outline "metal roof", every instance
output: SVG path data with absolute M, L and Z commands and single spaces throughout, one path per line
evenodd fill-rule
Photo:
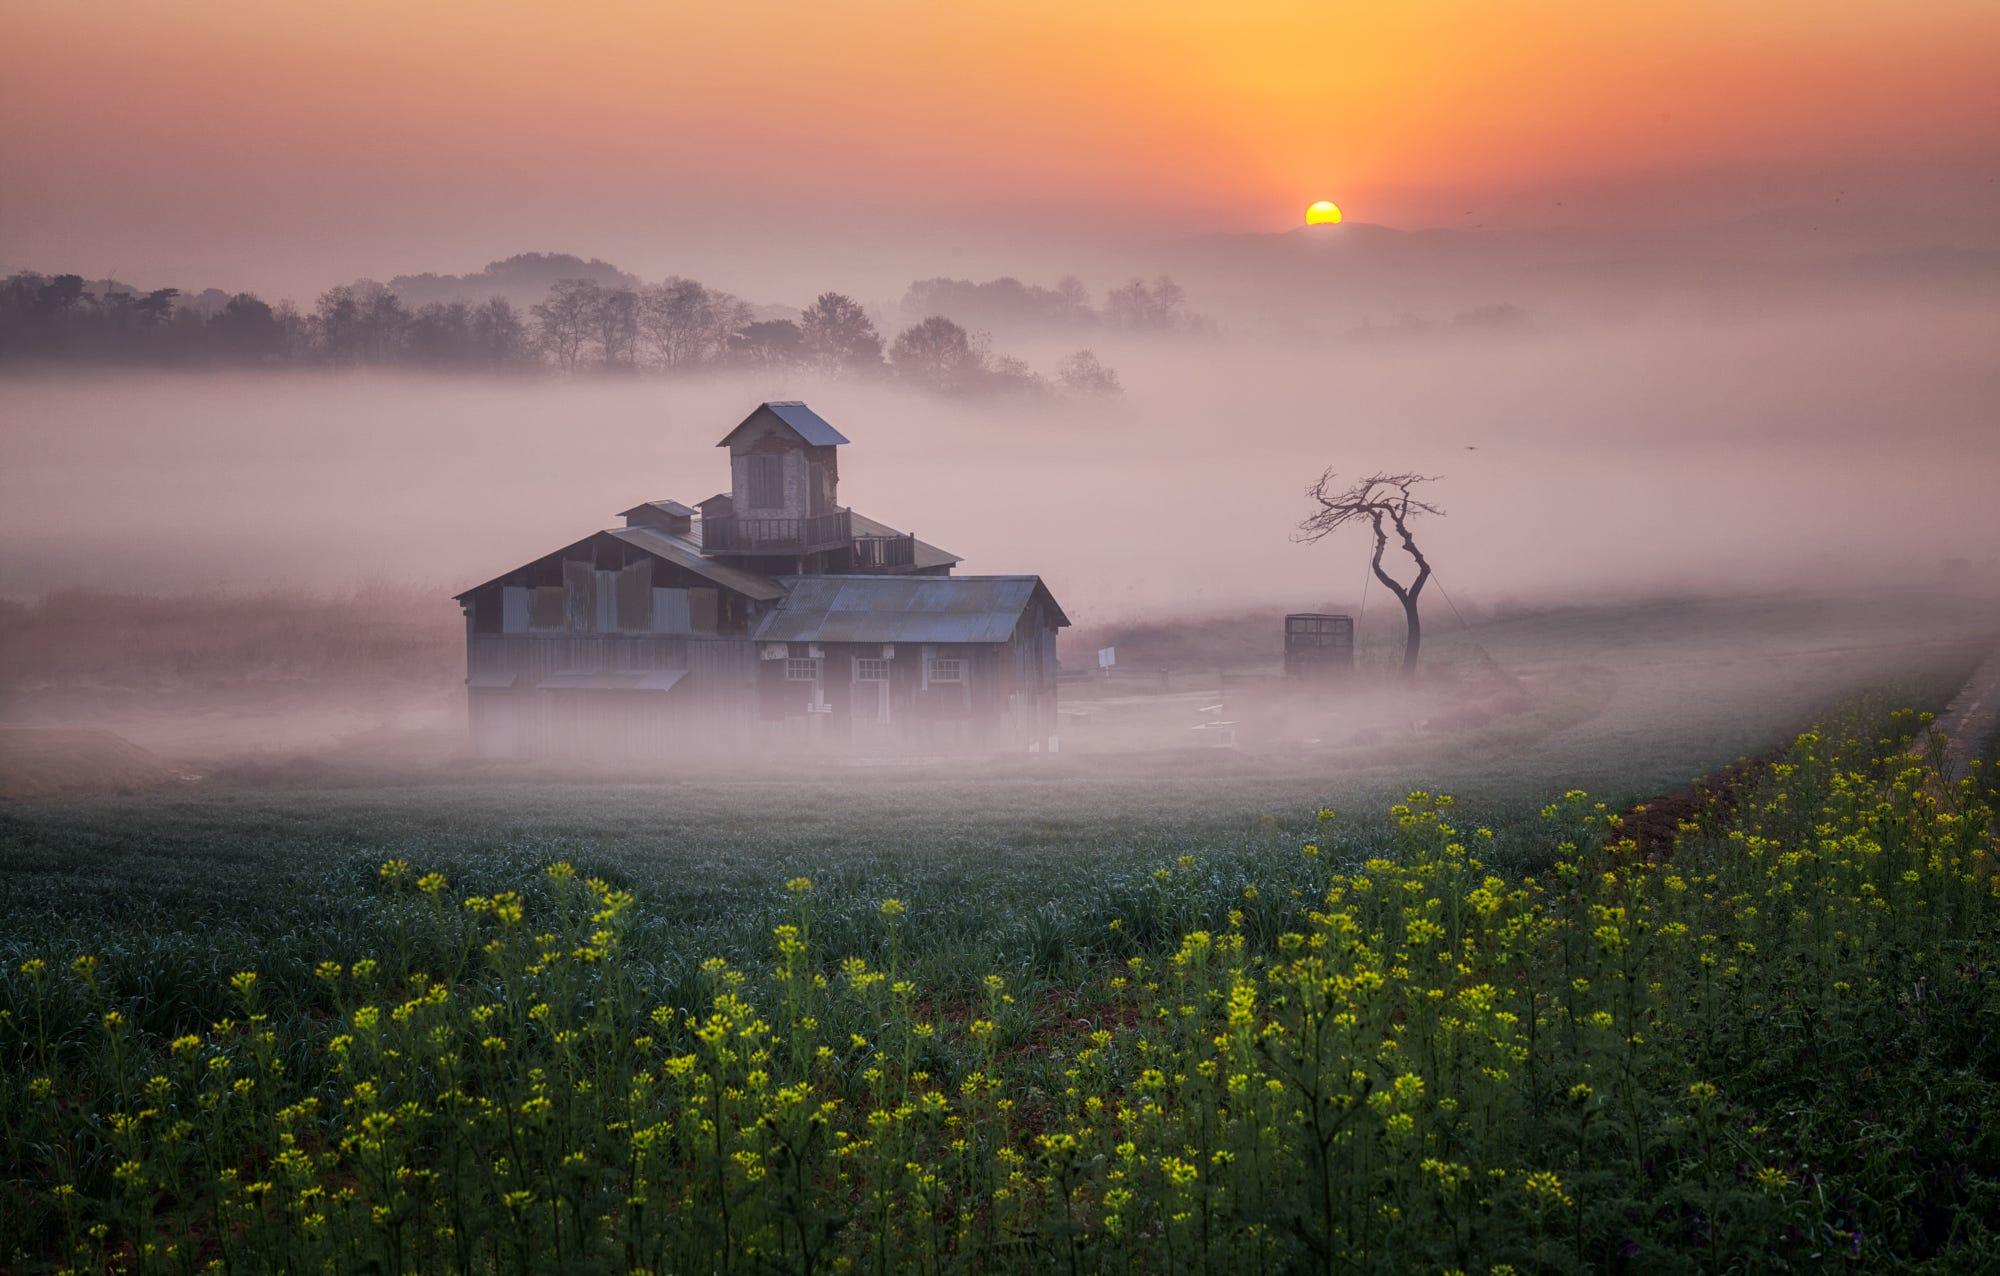
M 608 534 L 667 561 L 673 562 L 747 597 L 768 601 L 781 597 L 784 591 L 771 578 L 726 565 L 702 554 L 696 541 L 651 527 L 608 528 Z
M 848 439 L 801 401 L 769 401 L 761 404 L 721 440 L 717 446 L 727 446 L 734 437 L 763 413 L 769 412 L 811 446 L 833 446 L 850 443 Z
M 914 567 L 921 569 L 952 565 L 962 561 L 962 557 L 924 541 L 913 537 Z M 898 529 L 865 516 L 855 511 L 849 510 L 851 529 L 855 536 L 896 536 L 904 534 Z
M 586 543 L 598 534 L 609 535 L 664 560 L 675 563 L 724 587 L 756 600 L 771 601 L 783 596 L 783 589 L 769 577 L 742 570 L 703 556 L 697 539 L 652 527 L 620 527 L 593 534 L 553 552 L 559 555 Z M 518 567 L 455 595 L 460 602 L 477 591 L 500 583 Z M 551 556 L 544 554 L 531 562 Z
M 782 603 L 763 620 L 754 636 L 758 642 L 962 643 L 1001 643 L 1009 640 L 1023 611 L 1039 594 L 1053 610 L 1058 624 L 1069 623 L 1037 576 L 936 577 L 890 576 L 810 576 L 787 579 L 788 592 Z
M 672 499 L 662 499 L 644 502 L 627 510 L 618 512 L 620 517 L 626 517 L 650 508 L 678 517 L 692 517 L 695 512 L 692 508 Z
M 536 686 L 543 690 L 589 690 L 666 692 L 670 690 L 686 676 L 687 670 L 655 670 L 642 672 L 622 671 L 559 672 L 545 676 Z

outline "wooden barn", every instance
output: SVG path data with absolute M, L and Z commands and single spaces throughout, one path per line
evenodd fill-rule
M 955 576 L 958 556 L 838 504 L 838 449 L 849 441 L 802 402 L 763 403 L 720 441 L 730 452 L 730 489 L 691 507 L 672 500 L 650 500 L 622 512 L 623 526 L 597 531 L 457 595 L 466 620 L 469 720 L 473 747 L 481 755 L 639 760 L 735 750 L 946 751 L 1052 750 L 1056 745 L 1055 633 L 1070 622 L 1038 576 Z

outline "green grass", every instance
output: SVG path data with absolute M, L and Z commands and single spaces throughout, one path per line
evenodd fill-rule
M 811 826 L 777 839 L 763 872 L 813 871 L 762 890 L 736 869 L 722 891 L 686 878 L 729 863 L 685 854 L 638 883 L 603 848 L 645 831 L 605 817 L 587 828 L 589 886 L 542 835 L 472 854 L 449 806 L 431 811 L 401 857 L 371 866 L 352 842 L 329 862 L 258 878 L 250 855 L 191 895 L 185 862 L 161 878 L 168 929 L 131 914 L 80 927 L 115 896 L 70 900 L 72 926 L 20 937 L 0 973 L 0 1147 L 21 1173 L 0 1183 L 0 1262 L 97 1270 L 722 1271 L 1665 1271 L 1975 1269 L 2000 1259 L 1989 1221 L 1999 1201 L 1999 888 L 1993 808 L 1934 779 L 1915 717 L 1867 714 L 1803 737 L 1733 805 L 1698 811 L 1666 863 L 1650 863 L 1583 794 L 1564 795 L 1503 841 L 1448 799 L 1422 793 L 1357 826 L 1324 812 L 1205 854 L 1132 844 L 1067 862 L 1018 847 L 924 876 L 898 860 L 815 847 Z M 219 907 L 189 936 L 193 901 L 230 895 L 233 883 L 287 921 Z M 890 871 L 927 892 L 884 900 Z M 734 914 L 704 924 L 693 900 Z

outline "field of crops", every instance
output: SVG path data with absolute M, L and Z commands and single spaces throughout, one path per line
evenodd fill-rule
M 1381 821 L 1322 811 L 1298 828 L 1266 827 L 1219 854 L 1132 853 L 1045 869 L 1071 878 L 1067 906 L 964 928 L 973 901 L 867 896 L 867 864 L 828 857 L 764 893 L 762 939 L 689 969 L 672 958 L 694 939 L 657 934 L 625 876 L 589 857 L 587 830 L 571 860 L 496 851 L 468 879 L 412 848 L 375 868 L 313 869 L 332 914 L 257 947 L 169 942 L 161 931 L 12 935 L 0 990 L 1 1262 L 24 1270 L 783 1271 L 1812 1270 L 1919 1262 L 1959 1271 L 2000 1260 L 2000 1138 L 1990 1118 L 2000 1100 L 2000 890 L 1990 784 L 1942 782 L 1917 715 L 1851 715 L 1803 736 L 1750 786 L 1686 819 L 1670 851 L 1641 854 L 1606 807 L 1572 793 L 1502 840 L 1441 794 L 1410 794 Z

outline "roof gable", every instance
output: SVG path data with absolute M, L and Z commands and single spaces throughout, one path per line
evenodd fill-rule
M 652 527 L 639 526 L 609 530 L 607 534 L 665 560 L 672 562 L 749 598 L 768 601 L 781 597 L 784 590 L 771 578 L 736 568 L 704 556 L 693 542 Z
M 835 446 L 849 443 L 848 439 L 801 401 L 770 401 L 761 404 L 723 438 L 716 446 L 729 446 L 738 435 L 761 419 L 774 419 L 787 430 L 812 446 Z
M 784 590 L 772 578 L 739 569 L 703 556 L 694 541 L 654 527 L 639 526 L 610 529 L 594 533 L 553 552 L 559 555 L 587 544 L 598 536 L 610 536 L 661 559 L 676 564 L 725 588 L 755 600 L 772 601 L 783 596 Z M 461 601 L 478 591 L 500 583 L 522 568 L 517 567 L 454 596 Z M 536 562 L 553 555 L 543 555 L 529 562 Z

